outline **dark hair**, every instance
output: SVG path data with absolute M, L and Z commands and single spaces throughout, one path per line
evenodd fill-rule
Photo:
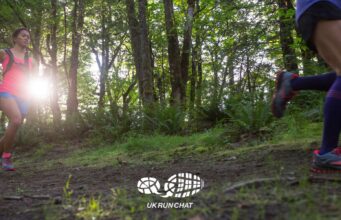
M 14 44 L 14 40 L 17 36 L 18 38 L 18 35 L 22 32 L 20 31 L 24 31 L 24 30 L 30 33 L 28 29 L 24 27 L 23 28 L 19 28 L 15 30 L 12 34 L 12 40 Z

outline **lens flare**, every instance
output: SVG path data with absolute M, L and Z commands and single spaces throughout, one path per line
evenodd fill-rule
M 50 84 L 48 80 L 40 77 L 38 77 L 30 80 L 29 85 L 29 92 L 31 97 L 35 99 L 42 100 L 43 100 L 48 98 L 50 93 Z

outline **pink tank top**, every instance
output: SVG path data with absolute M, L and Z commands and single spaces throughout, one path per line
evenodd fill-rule
M 26 100 L 29 99 L 29 74 L 25 65 L 25 60 L 14 56 L 14 61 L 12 65 L 10 70 L 9 70 L 4 74 L 2 82 L 0 84 L 0 92 L 7 92 L 13 95 L 21 98 Z M 6 52 L 6 56 L 2 64 L 3 70 L 6 70 L 8 64 L 10 59 L 9 55 Z M 32 58 L 29 58 L 28 63 L 28 70 L 32 70 Z

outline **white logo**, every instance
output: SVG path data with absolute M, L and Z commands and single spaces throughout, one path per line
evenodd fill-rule
M 164 198 L 169 197 L 176 197 L 181 198 L 188 197 L 197 193 L 204 187 L 204 181 L 200 177 L 195 175 L 191 173 L 179 173 L 170 177 L 164 185 L 164 192 L 160 191 L 160 186 L 161 186 L 159 182 L 156 178 L 152 177 L 144 177 L 139 180 L 137 184 L 138 191 L 144 194 L 155 194 L 159 195 Z

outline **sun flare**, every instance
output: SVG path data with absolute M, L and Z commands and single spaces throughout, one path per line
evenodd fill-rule
M 48 80 L 41 77 L 36 77 L 38 78 L 33 78 L 30 80 L 29 87 L 29 92 L 32 98 L 40 100 L 43 100 L 48 98 L 50 93 L 50 83 Z

